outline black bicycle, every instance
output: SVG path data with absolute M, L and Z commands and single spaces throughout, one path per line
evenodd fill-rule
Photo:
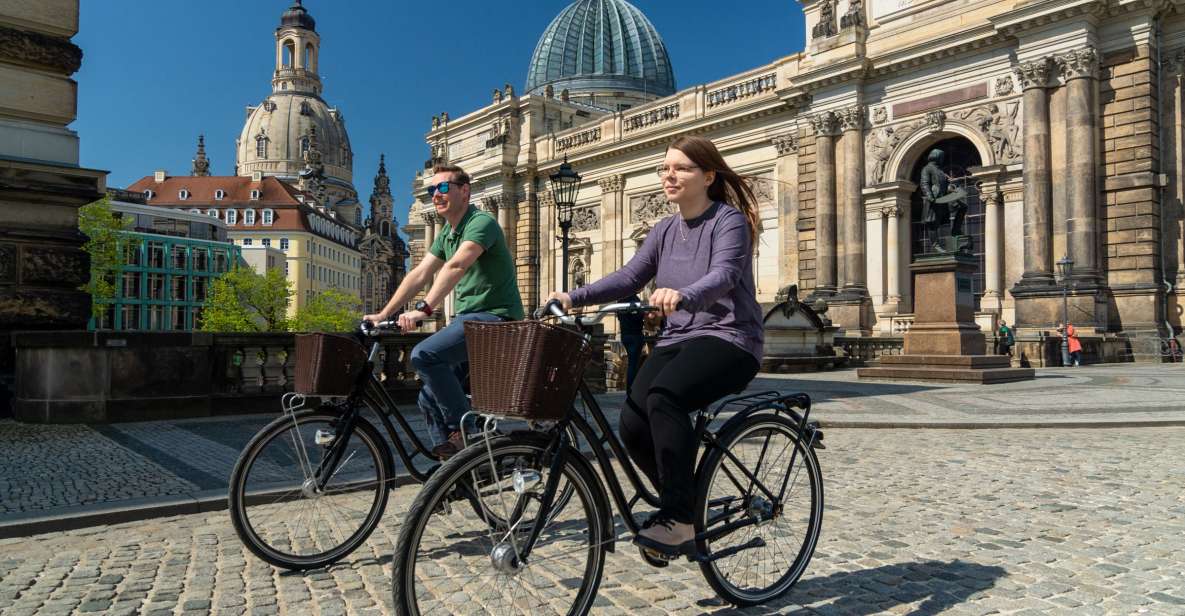
M 377 324 L 361 323 L 359 334 L 360 340 L 372 339 L 368 354 L 358 343 L 341 336 L 329 336 L 332 343 L 318 348 L 322 357 L 302 357 L 300 340 L 297 349 L 298 372 L 321 360 L 335 368 L 351 370 L 340 393 L 345 394 L 306 409 L 312 391 L 285 394 L 282 403 L 283 415 L 262 428 L 249 442 L 238 459 L 230 477 L 229 510 L 236 533 L 253 554 L 273 565 L 293 570 L 304 570 L 328 566 L 349 554 L 367 539 L 384 515 L 390 488 L 401 469 L 410 481 L 424 483 L 439 467 L 428 448 L 418 437 L 383 386 L 373 367 L 380 350 L 377 334 L 398 328 L 392 321 Z M 466 500 L 479 521 L 493 529 L 507 526 L 505 521 L 491 514 L 493 509 L 478 502 L 480 497 L 468 483 L 454 484 L 454 491 L 440 502 L 442 508 L 451 512 L 453 504 Z M 508 458 L 498 464 L 522 469 L 522 461 Z M 368 419 L 371 415 L 380 419 L 388 439 Z M 561 506 L 572 492 L 558 496 Z M 391 452 L 392 445 L 400 463 L 398 468 Z M 356 353 L 360 356 L 351 362 L 345 357 Z M 488 482 L 493 478 L 477 475 L 480 480 Z
M 633 511 L 640 502 L 657 509 L 660 500 L 643 482 L 586 383 L 580 382 L 579 395 L 589 418 L 573 407 L 547 430 L 489 435 L 444 464 L 427 482 L 411 506 L 397 540 L 393 564 L 394 602 L 399 615 L 474 613 L 587 614 L 596 596 L 607 551 L 614 551 L 617 539 L 610 497 L 631 535 L 644 527 Z M 763 603 L 784 594 L 804 573 L 820 535 L 823 506 L 822 476 L 815 450 L 822 448 L 822 432 L 816 422 L 809 421 L 810 397 L 769 392 L 730 398 L 697 412 L 694 431 L 704 447 L 696 468 L 695 550 L 685 556 L 697 563 L 716 594 L 739 607 Z M 461 485 L 470 485 L 480 496 L 478 505 L 496 507 L 488 514 L 511 522 L 497 529 L 442 506 Z M 637 304 L 612 304 L 589 317 L 565 317 L 556 303 L 544 307 L 584 335 L 607 314 L 653 309 Z M 571 427 L 591 444 L 593 463 L 572 444 Z M 662 555 L 641 550 L 645 562 L 662 568 L 669 563 Z M 561 486 L 570 486 L 573 499 L 556 512 Z M 633 487 L 633 497 L 625 497 L 619 474 Z M 721 427 L 711 430 L 708 424 L 727 415 Z M 520 467 L 505 466 L 506 459 L 516 460 Z M 485 416 L 487 427 L 499 419 Z M 619 471 L 612 465 L 611 456 L 619 460 Z

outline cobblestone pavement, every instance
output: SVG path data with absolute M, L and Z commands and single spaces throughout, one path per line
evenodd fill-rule
M 846 429 L 830 431 L 820 456 L 827 493 L 822 539 L 806 575 L 781 601 L 737 612 L 718 603 L 696 566 L 680 562 L 664 570 L 649 569 L 628 546 L 609 556 L 595 614 L 777 613 L 782 614 L 1185 614 L 1185 496 L 1180 489 L 1185 478 L 1185 427 L 1124 429 L 876 430 Z M 390 610 L 390 556 L 401 518 L 418 488 L 408 485 L 393 493 L 384 522 L 367 544 L 333 568 L 297 574 L 278 571 L 252 557 L 238 542 L 225 513 L 185 516 L 0 541 L 0 613 L 10 616 L 37 614 L 382 614 Z
M 182 495 L 197 497 L 224 494 L 232 465 L 251 436 L 276 415 L 259 415 L 87 426 L 37 426 L 0 419 L 0 443 L 5 443 L 5 464 L 0 465 L 0 523 L 17 516 L 52 513 L 83 505 Z M 1161 421 L 1185 421 L 1185 368 L 1178 364 L 1110 365 L 1041 369 L 1035 381 L 985 386 L 858 381 L 853 370 L 783 375 L 761 374 L 748 391 L 808 392 L 815 401 L 813 416 L 826 424 L 947 424 L 976 425 L 1046 423 Z M 624 395 L 611 393 L 600 397 L 611 420 Z M 427 439 L 422 420 L 414 407 L 406 406 L 406 415 L 423 440 Z

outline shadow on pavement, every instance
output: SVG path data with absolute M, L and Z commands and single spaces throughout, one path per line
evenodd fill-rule
M 1003 568 L 955 560 L 950 562 L 926 561 L 895 564 L 849 572 L 840 572 L 827 576 L 802 579 L 780 599 L 760 606 L 711 612 L 715 614 L 864 615 L 884 613 L 896 606 L 922 602 L 907 615 L 912 616 L 935 615 L 966 601 L 973 595 L 991 588 L 1008 573 Z M 785 611 L 790 606 L 814 604 L 822 601 L 829 603 L 804 609 Z M 719 601 L 714 598 L 698 602 L 702 608 Z
M 941 385 L 897 384 L 868 381 L 858 381 L 853 373 L 846 380 L 796 379 L 770 378 L 759 376 L 750 383 L 747 390 L 752 391 L 774 390 L 787 393 L 806 392 L 815 401 L 821 400 L 870 396 L 899 395 L 945 388 Z

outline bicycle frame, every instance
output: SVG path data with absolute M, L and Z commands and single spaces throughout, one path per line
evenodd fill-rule
M 578 390 L 579 395 L 601 434 L 597 434 L 573 404 L 566 418 L 557 423 L 554 437 L 557 451 L 551 462 L 550 474 L 541 500 L 539 517 L 548 511 L 559 482 L 557 474 L 562 467 L 568 451 L 565 425 L 572 424 L 589 443 L 611 497 L 629 530 L 636 535 L 641 529 L 633 514 L 633 508 L 640 499 L 655 508 L 660 506 L 660 498 L 647 488 L 619 438 L 614 432 L 586 382 L 582 380 Z M 713 410 L 700 409 L 697 413 L 695 428 L 696 442 L 704 442 L 704 457 L 713 448 L 719 448 L 744 475 L 751 489 L 756 488 L 770 500 L 775 511 L 779 510 L 796 461 L 797 447 L 793 451 L 777 495 L 757 478 L 769 441 L 767 436 L 757 463 L 756 471 L 751 471 L 729 451 L 720 447 L 715 434 L 706 427 L 724 408 L 737 401 L 752 400 L 751 404 L 737 412 L 732 421 L 742 419 L 759 410 L 768 409 L 778 413 L 785 412 L 797 423 L 799 434 L 810 437 L 805 447 L 812 447 L 821 434 L 809 424 L 810 398 L 804 394 L 783 395 L 773 391 L 749 396 L 735 396 L 719 402 Z M 750 518 L 711 528 L 718 520 L 709 520 L 708 527 L 696 536 L 696 541 L 713 540 L 762 521 Z M 605 448 L 606 444 L 618 460 L 635 493 L 632 498 L 627 499 Z M 520 559 L 527 560 L 543 525 L 536 522 L 521 551 Z M 586 336 L 590 335 L 577 318 L 574 322 Z M 726 473 L 739 487 L 742 483 L 725 468 Z M 714 557 L 726 556 L 739 549 L 732 548 Z M 610 540 L 607 549 L 614 552 L 614 542 Z M 795 412 L 794 407 L 803 409 L 802 416 Z M 731 517 L 733 512 L 726 512 L 725 517 Z

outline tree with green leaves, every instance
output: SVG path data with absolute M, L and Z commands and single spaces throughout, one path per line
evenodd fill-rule
M 262 276 L 247 266 L 239 265 L 212 281 L 202 316 L 201 331 L 239 333 L 276 332 L 288 331 L 287 311 L 291 292 L 291 284 L 280 270 L 272 269 Z
M 92 315 L 96 321 L 101 320 L 105 308 L 115 300 L 117 290 L 116 281 L 124 263 L 123 250 L 125 232 L 131 229 L 132 220 L 121 218 L 112 208 L 109 200 L 106 196 L 80 208 L 78 214 L 79 230 L 88 238 L 81 248 L 90 256 L 90 269 L 88 282 L 78 288 L 90 294 L 92 302 Z
M 330 289 L 314 294 L 309 302 L 298 311 L 291 325 L 292 331 L 303 332 L 350 332 L 359 321 L 361 313 L 361 302 L 357 296 L 347 294 L 335 289 Z

